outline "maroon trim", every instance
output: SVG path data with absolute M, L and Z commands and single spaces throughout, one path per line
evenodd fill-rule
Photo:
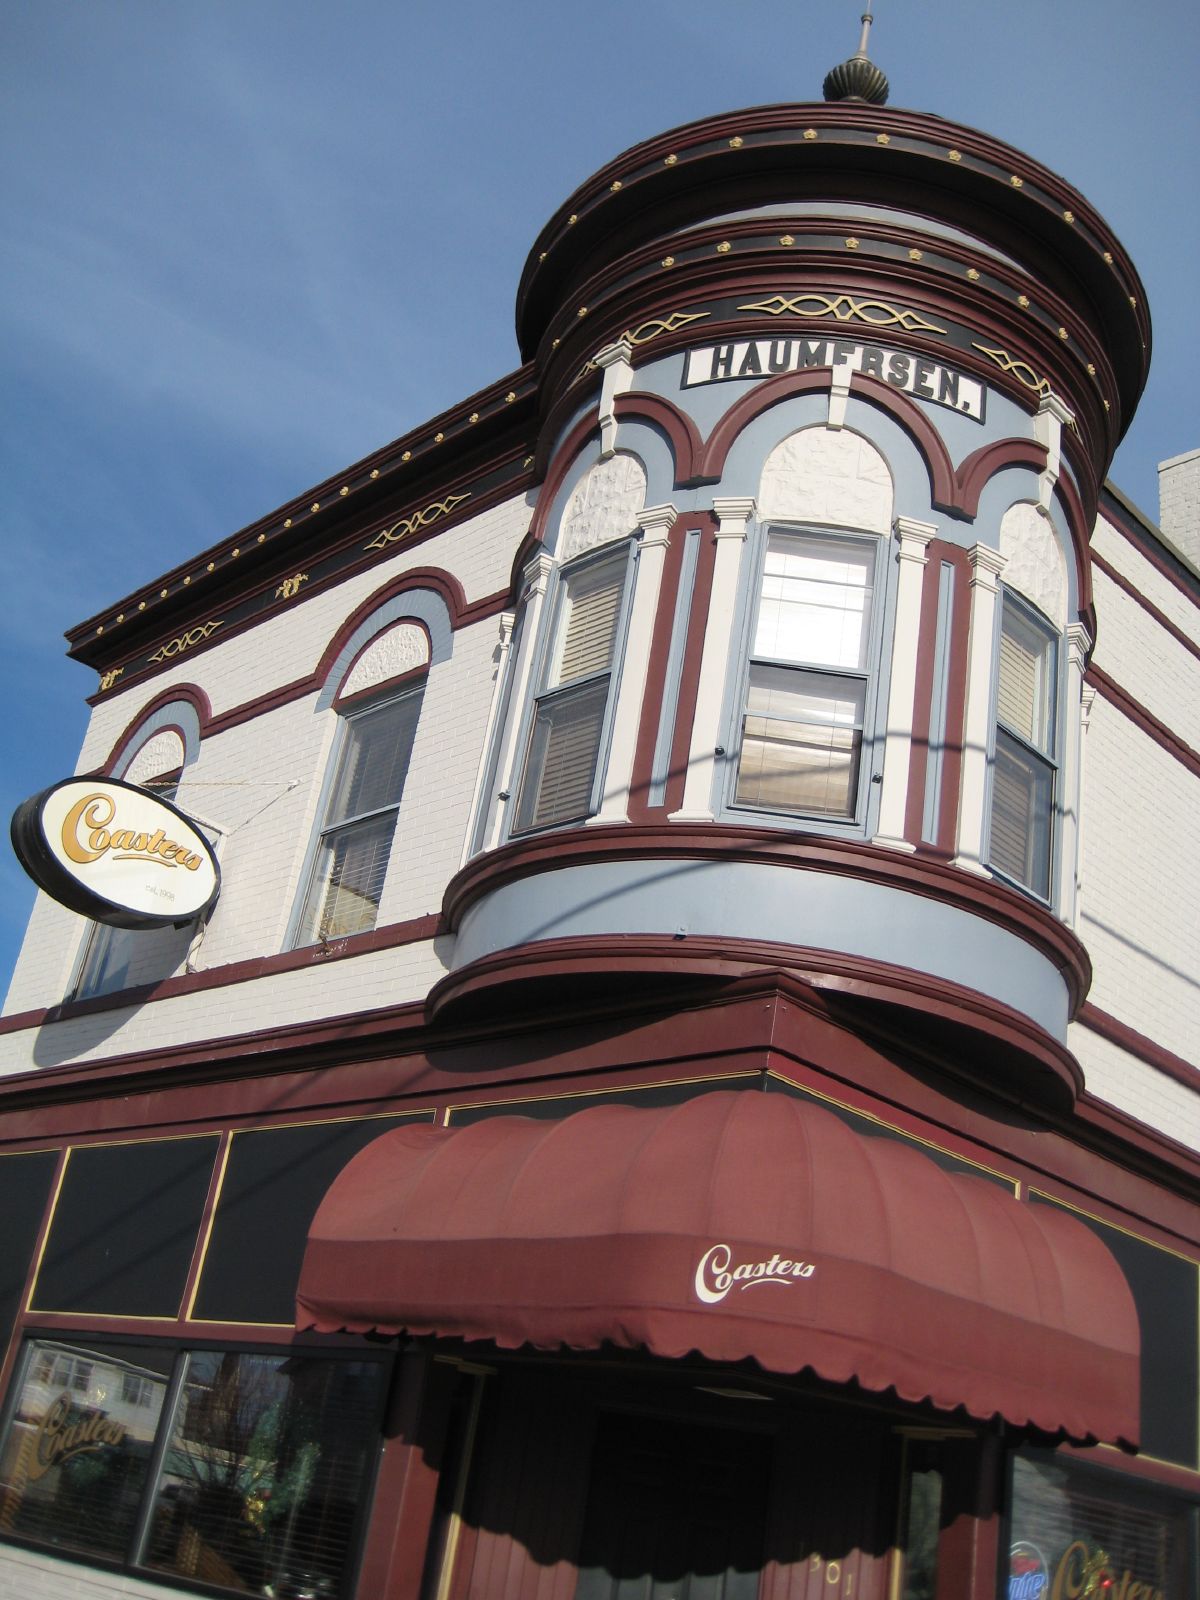
M 1093 566 L 1102 572 L 1127 595 L 1131 598 L 1185 649 L 1196 658 L 1200 660 L 1200 643 L 1189 636 L 1137 588 L 1133 582 L 1114 567 L 1096 551 L 1091 551 L 1091 559 Z
M 689 760 L 699 681 L 709 617 L 709 610 L 716 554 L 716 531 L 720 521 L 713 512 L 691 513 L 683 519 L 687 530 L 698 528 L 700 541 L 683 657 L 681 664 L 675 727 L 670 750 L 664 795 L 665 812 L 668 816 L 682 805 Z
M 1080 1024 L 1194 1091 L 1200 1092 L 1200 1068 L 1173 1053 L 1088 1001 L 1081 1007 L 1074 1020 Z
M 922 586 L 908 789 L 905 811 L 904 838 L 915 846 L 921 844 L 925 794 L 928 777 L 937 620 L 941 562 L 934 553 L 938 541 L 931 541 L 926 550 L 926 563 L 922 576 Z
M 446 931 L 454 930 L 469 907 L 502 886 L 542 872 L 603 861 L 683 859 L 731 861 L 840 874 L 922 895 L 989 921 L 1033 946 L 1060 971 L 1069 994 L 1072 1015 L 1082 1002 L 1092 981 L 1089 954 L 1077 936 L 1040 904 L 994 880 L 980 878 L 925 855 L 912 856 L 868 843 L 779 830 L 708 823 L 656 823 L 611 829 L 579 828 L 519 840 L 472 860 L 448 883 L 442 904 Z
M 1075 556 L 1080 617 L 1094 643 L 1096 635 L 1096 627 L 1090 565 L 1090 539 L 1094 516 L 1089 517 L 1078 489 L 1071 476 L 1061 473 L 1055 486 L 1065 510 Z
M 956 546 L 935 539 L 928 548 L 940 562 L 949 563 L 954 568 L 951 589 L 953 604 L 948 659 L 942 786 L 939 804 L 936 849 L 948 858 L 955 854 L 965 740 L 966 693 L 971 603 L 971 564 L 968 552 Z
M 659 430 L 666 436 L 674 461 L 674 485 L 678 488 L 701 481 L 697 465 L 702 446 L 699 432 L 692 418 L 667 398 L 647 392 L 628 392 L 617 396 L 614 402 L 614 414 L 619 419 L 640 419 Z
M 600 434 L 599 421 L 595 415 L 585 415 L 563 440 L 546 470 L 528 533 L 518 550 L 513 570 L 512 589 L 516 591 L 520 581 L 521 571 L 533 546 L 544 543 L 546 525 L 555 500 L 568 474 L 589 440 Z
M 959 514 L 958 489 L 953 464 L 939 431 L 916 402 L 884 381 L 866 374 L 855 373 L 851 375 L 850 392 L 868 401 L 889 414 L 909 436 L 925 460 L 931 486 L 931 502 L 935 508 L 955 515 Z
M 0 1017 L 0 1036 L 106 1011 L 144 1006 L 156 1001 L 236 984 L 431 939 L 441 930 L 441 918 L 433 914 L 328 942 L 326 946 L 314 944 L 264 957 L 257 957 L 163 979 L 156 984 L 138 986 L 108 994 Z
M 696 464 L 696 483 L 716 483 L 722 477 L 729 451 L 740 433 L 754 420 L 768 410 L 798 395 L 828 390 L 832 380 L 832 368 L 822 367 L 781 374 L 757 384 L 732 404 L 715 426 L 705 441 Z
M 151 716 L 164 707 L 180 701 L 191 705 L 197 714 L 201 740 L 205 735 L 212 718 L 211 703 L 207 694 L 198 684 L 183 683 L 159 692 L 141 708 L 121 733 L 98 771 L 102 776 L 112 776 L 123 759 L 128 746 Z
M 980 494 L 994 475 L 1011 466 L 1025 467 L 1040 472 L 1045 468 L 1048 453 L 1045 446 L 1033 440 L 1012 437 L 991 442 L 978 448 L 963 460 L 956 472 L 957 503 L 964 515 L 972 521 L 977 517 Z
M 343 695 L 340 685 L 331 704 L 338 711 L 361 702 L 387 689 L 394 689 L 399 685 L 427 675 L 432 663 L 432 642 L 427 625 L 417 617 L 407 618 L 401 617 L 387 624 L 368 639 L 356 653 L 343 674 L 340 683 L 344 684 L 351 676 L 359 661 L 382 637 L 402 626 L 416 626 L 424 636 L 427 654 L 426 661 L 419 666 L 405 670 L 384 681 L 348 696 Z
M 1085 672 L 1085 681 L 1093 686 L 1099 693 L 1139 727 L 1144 733 L 1182 764 L 1195 776 L 1200 777 L 1200 754 L 1181 739 L 1159 719 L 1131 696 L 1099 667 L 1092 663 Z
M 653 760 L 666 688 L 666 678 L 687 533 L 683 518 L 677 517 L 670 528 L 658 604 L 648 658 L 645 688 L 639 715 L 639 724 L 631 775 L 628 809 L 630 821 L 649 821 L 648 795 L 653 776 Z

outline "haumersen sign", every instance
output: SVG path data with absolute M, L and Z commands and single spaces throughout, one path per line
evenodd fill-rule
M 12 816 L 11 835 L 14 849 L 25 870 L 42 889 L 72 910 L 120 928 L 142 930 L 189 921 L 211 908 L 220 890 L 220 871 L 213 849 L 197 825 L 172 804 L 132 784 L 112 779 L 72 778 L 53 785 L 23 803 Z

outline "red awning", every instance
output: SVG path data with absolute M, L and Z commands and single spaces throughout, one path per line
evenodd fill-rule
M 1078 1440 L 1134 1443 L 1138 1428 L 1139 1329 L 1130 1289 L 1112 1256 L 1087 1226 L 1051 1205 L 1023 1203 L 998 1182 L 944 1170 L 920 1150 L 896 1138 L 863 1136 L 820 1105 L 779 1094 L 713 1092 L 669 1108 L 592 1107 L 556 1122 L 501 1115 L 458 1129 L 406 1124 L 373 1141 L 336 1178 L 312 1224 L 298 1294 L 299 1329 L 430 1333 L 515 1347 L 595 1349 L 606 1343 L 676 1358 L 693 1352 L 722 1363 L 752 1359 L 769 1372 L 789 1374 L 809 1368 L 820 1377 L 1025 1425 Z

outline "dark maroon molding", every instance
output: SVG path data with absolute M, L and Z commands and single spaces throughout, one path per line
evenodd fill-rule
M 599 422 L 597 416 L 587 415 L 580 420 L 562 442 L 545 472 L 529 531 L 518 551 L 513 570 L 512 587 L 514 592 L 518 591 L 522 569 L 533 547 L 545 542 L 546 525 L 555 499 L 576 459 L 590 439 L 599 435 Z
M 452 932 L 469 906 L 506 884 L 547 871 L 604 861 L 683 859 L 738 862 L 841 874 L 932 898 L 994 923 L 1030 944 L 1059 970 L 1068 991 L 1072 1016 L 1082 1003 L 1092 980 L 1088 953 L 1076 935 L 1037 902 L 995 881 L 960 871 L 928 856 L 914 856 L 866 843 L 795 832 L 712 823 L 658 823 L 615 827 L 562 830 L 517 841 L 471 860 L 447 885 L 443 902 L 444 927 Z
M 1056 486 L 1063 505 L 1075 555 L 1080 620 L 1086 628 L 1094 646 L 1096 636 L 1096 623 L 1090 564 L 1090 541 L 1096 513 L 1089 517 L 1078 488 L 1070 476 L 1060 473 Z
M 1099 693 L 1139 727 L 1144 733 L 1182 764 L 1195 776 L 1200 777 L 1200 754 L 1181 739 L 1159 719 L 1131 696 L 1100 668 L 1093 664 L 1086 669 L 1085 681 L 1093 686 Z
M 655 394 L 634 391 L 617 396 L 614 403 L 614 413 L 619 419 L 638 418 L 657 428 L 666 436 L 674 458 L 674 483 L 676 488 L 707 480 L 698 474 L 697 465 L 701 449 L 700 436 L 693 419 L 671 401 Z
M 99 774 L 109 777 L 115 772 L 131 742 L 135 739 L 147 720 L 165 706 L 181 701 L 191 705 L 197 713 L 201 740 L 211 722 L 211 703 L 207 694 L 200 686 L 189 683 L 175 685 L 157 694 L 143 706 L 126 726 L 111 749 L 103 764 L 97 769 Z
M 707 483 L 720 482 L 730 448 L 747 425 L 769 409 L 801 394 L 828 390 L 831 380 L 831 368 L 813 368 L 793 373 L 784 373 L 758 383 L 731 405 L 714 427 L 704 444 L 697 461 L 697 481 Z
M 1200 1068 L 1167 1050 L 1150 1039 L 1089 1002 L 1085 1002 L 1075 1017 L 1075 1021 L 1194 1091 L 1200 1091 Z
M 1091 555 L 1092 564 L 1151 616 L 1156 623 L 1167 632 L 1194 657 L 1200 660 L 1200 642 L 1192 638 L 1140 591 L 1132 581 L 1114 567 L 1098 553 L 1093 551 Z
M 966 457 L 956 472 L 957 506 L 968 519 L 974 520 L 977 514 L 980 495 L 992 477 L 1009 466 L 1024 466 L 1040 472 L 1046 467 L 1047 448 L 1033 439 L 1007 438 L 983 445 Z
M 518 984 L 554 980 L 573 985 L 590 975 L 637 977 L 651 972 L 669 979 L 691 975 L 721 982 L 759 972 L 784 973 L 819 990 L 861 1001 L 879 1002 L 953 1023 L 990 1038 L 1048 1073 L 1054 1085 L 1050 1098 L 1072 1104 L 1084 1080 L 1071 1051 L 1014 1009 L 963 986 L 904 967 L 818 948 L 706 936 L 635 935 L 631 936 L 588 936 L 542 941 L 495 952 L 440 980 L 430 992 L 426 1005 L 431 1018 L 491 992 L 501 995 Z M 1024 1091 L 1042 1097 L 1047 1089 L 1029 1082 Z
M 0 1035 L 112 1010 L 141 1007 L 153 1002 L 249 981 L 431 939 L 440 931 L 440 917 L 432 914 L 321 944 L 310 945 L 268 956 L 258 957 L 170 977 L 159 981 L 77 1001 L 67 1001 L 53 1007 L 0 1016 Z
M 682 805 L 690 756 L 691 740 L 705 640 L 707 635 L 713 575 L 715 567 L 717 518 L 714 512 L 691 513 L 686 519 L 687 529 L 698 528 L 700 536 L 700 545 L 680 671 L 675 727 L 668 760 L 664 812 L 667 816 Z
M 361 625 L 389 601 L 414 590 L 429 590 L 438 595 L 447 607 L 452 631 L 457 631 L 463 624 L 463 616 L 467 609 L 465 593 L 459 580 L 452 574 L 442 568 L 416 568 L 399 575 L 383 585 L 360 603 L 340 624 L 323 651 L 312 676 L 319 684 L 324 682 L 345 645 Z

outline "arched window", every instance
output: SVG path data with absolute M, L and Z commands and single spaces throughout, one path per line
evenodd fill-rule
M 367 933 L 375 927 L 417 728 L 431 651 L 429 633 L 421 623 L 406 617 L 378 632 L 352 661 L 333 702 L 342 719 L 322 809 L 322 818 L 296 921 L 293 943 L 300 946 Z

